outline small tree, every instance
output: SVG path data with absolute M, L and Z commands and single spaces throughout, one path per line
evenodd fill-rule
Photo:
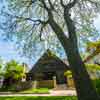
M 16 81 L 22 78 L 24 74 L 23 71 L 24 70 L 22 65 L 19 64 L 15 61 L 13 60 L 11 61 L 7 63 L 6 62 L 5 69 L 6 70 L 4 75 L 6 79 L 8 78 L 16 80 Z

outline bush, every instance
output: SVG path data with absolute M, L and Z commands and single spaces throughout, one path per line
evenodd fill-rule
M 7 92 L 8 91 L 13 92 L 17 92 L 28 89 L 32 88 L 32 82 L 31 81 L 21 82 L 20 80 L 20 82 L 12 84 L 9 86 L 4 86 L 1 88 L 0 89 L 1 92 Z
M 98 93 L 100 96 L 100 79 L 95 79 L 94 81 L 93 79 L 94 86 L 95 86 Z

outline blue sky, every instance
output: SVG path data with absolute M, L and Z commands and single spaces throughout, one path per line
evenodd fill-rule
M 21 62 L 25 62 L 29 65 L 33 65 L 31 64 L 35 62 L 33 60 L 33 62 L 29 59 L 25 57 L 21 57 L 17 49 L 16 48 L 14 43 L 10 42 L 9 42 L 2 40 L 2 37 L 0 37 L 0 55 L 1 57 L 4 61 L 8 61 L 14 59 L 17 61 Z M 100 33 L 100 15 L 95 21 L 94 23 L 96 27 L 99 31 Z M 0 0 L 1 1 L 3 0 Z M 1 6 L 1 5 L 0 4 L 0 6 Z
M 1 58 L 5 61 L 8 61 L 14 59 L 19 62 L 21 62 L 19 63 L 25 62 L 30 65 L 32 64 L 31 60 L 27 59 L 29 58 L 23 57 L 22 57 L 16 48 L 14 44 L 14 43 L 6 41 L 3 41 L 1 38 L 0 41 L 0 54 Z
M 28 65 L 32 65 L 32 64 L 31 60 L 25 57 L 23 57 L 21 56 L 16 48 L 14 43 L 9 41 L 4 41 L 0 33 L 0 57 L 6 62 L 7 62 L 13 59 L 21 63 L 24 62 L 28 64 Z M 5 4 L 6 6 L 5 0 L 0 0 L 0 11 L 1 9 Z M 1 29 L 0 32 L 1 33 L 2 33 Z M 1 20 L 1 19 L 0 18 L 0 20 Z M 34 62 L 33 61 L 33 63 L 34 63 Z

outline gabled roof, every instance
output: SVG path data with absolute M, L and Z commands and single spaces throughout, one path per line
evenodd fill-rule
M 48 49 L 40 58 L 33 67 L 30 71 L 29 73 L 42 72 L 56 71 L 65 70 L 69 69 L 69 67 L 58 57 L 52 52 Z

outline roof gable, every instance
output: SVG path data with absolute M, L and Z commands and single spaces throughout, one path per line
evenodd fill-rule
M 48 49 L 40 58 L 33 67 L 30 71 L 30 73 L 38 72 L 42 72 L 53 71 L 62 70 L 66 70 L 70 68 L 58 57 L 51 51 Z

